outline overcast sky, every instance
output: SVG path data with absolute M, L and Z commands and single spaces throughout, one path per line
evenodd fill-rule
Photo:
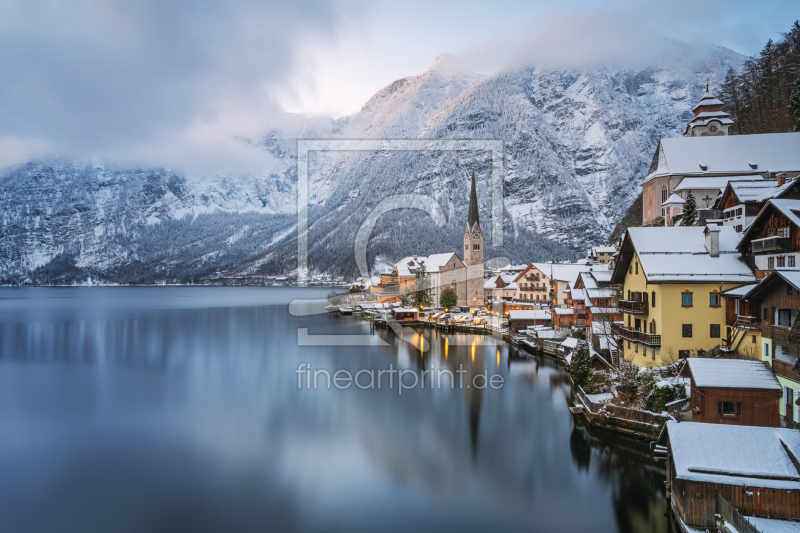
M 550 55 L 547 45 L 556 36 L 572 56 L 607 50 L 598 46 L 614 39 L 624 46 L 625 26 L 610 26 L 599 32 L 590 21 L 623 20 L 632 25 L 631 32 L 652 31 L 678 40 L 701 39 L 749 55 L 757 53 L 768 38 L 775 38 L 800 16 L 800 1 L 674 0 L 669 2 L 560 0 L 556 2 L 416 0 L 411 2 L 346 0 L 228 0 L 217 2 L 201 0 L 0 0 L 0 164 L 16 163 L 32 157 L 58 153 L 78 157 L 104 157 L 124 162 L 231 170 L 261 164 L 259 154 L 237 139 L 252 137 L 274 124 L 281 111 L 339 116 L 355 112 L 373 93 L 396 79 L 424 71 L 439 53 L 453 53 L 465 59 L 476 71 L 488 73 L 520 55 L 518 48 L 536 47 L 539 57 Z

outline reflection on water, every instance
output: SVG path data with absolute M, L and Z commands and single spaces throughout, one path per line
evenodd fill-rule
M 552 360 L 528 356 L 492 339 L 419 330 L 430 347 L 426 352 L 385 330 L 374 331 L 388 346 L 297 346 L 297 328 L 308 328 L 309 335 L 372 334 L 359 317 L 293 316 L 287 310 L 292 298 L 324 298 L 326 289 L 230 288 L 93 288 L 89 289 L 11 289 L 0 291 L 0 517 L 4 531 L 186 531 L 403 530 L 667 531 L 663 491 L 664 463 L 653 460 L 646 443 L 588 431 L 567 410 L 569 388 L 564 369 Z M 426 378 L 414 390 L 298 388 L 297 368 L 302 362 L 330 372 L 399 369 L 463 371 L 465 387 L 435 386 Z M 481 373 L 503 376 L 502 388 L 466 387 Z

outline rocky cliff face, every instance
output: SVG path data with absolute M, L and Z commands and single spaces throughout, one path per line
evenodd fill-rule
M 440 56 L 426 73 L 396 81 L 380 91 L 355 115 L 334 121 L 298 119 L 294 134 L 272 130 L 259 143 L 276 158 L 276 166 L 260 176 L 188 176 L 168 170 L 120 168 L 108 163 L 61 160 L 29 162 L 0 176 L 0 202 L 3 208 L 0 277 L 10 282 L 79 282 L 89 275 L 115 281 L 154 281 L 162 279 L 197 279 L 223 273 L 239 275 L 287 275 L 296 267 L 296 236 L 295 231 L 296 139 L 500 139 L 504 145 L 504 247 L 493 249 L 489 238 L 485 258 L 501 255 L 521 261 L 580 256 L 588 246 L 604 241 L 637 194 L 659 136 L 678 136 L 695 102 L 703 95 L 706 76 L 720 81 L 727 67 L 740 65 L 742 58 L 729 50 L 676 43 L 671 61 L 649 68 L 538 69 L 534 67 L 506 69 L 489 76 L 476 75 L 452 56 Z M 483 152 L 383 152 L 313 152 L 308 160 L 311 180 L 309 258 L 312 273 L 346 277 L 356 273 L 353 249 L 354 235 L 371 210 L 388 195 L 413 192 L 435 197 L 448 221 L 440 229 L 420 210 L 401 210 L 382 215 L 373 231 L 368 250 L 370 265 L 380 265 L 411 253 L 460 252 L 467 207 L 470 175 L 475 164 L 483 229 L 489 234 L 491 209 L 489 187 L 492 154 Z

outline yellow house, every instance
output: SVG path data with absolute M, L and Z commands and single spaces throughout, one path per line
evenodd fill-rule
M 691 356 L 693 351 L 706 350 L 722 345 L 726 332 L 726 315 L 722 294 L 726 290 L 755 282 L 755 276 L 736 249 L 738 235 L 732 226 L 721 227 L 715 224 L 702 227 L 635 227 L 627 230 L 612 277 L 612 283 L 622 285 L 622 294 L 619 304 L 623 317 L 623 323 L 617 327 L 619 355 L 641 366 L 663 366 Z

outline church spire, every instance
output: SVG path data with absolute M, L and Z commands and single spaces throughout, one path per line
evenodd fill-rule
M 479 214 L 476 190 L 476 186 L 474 170 L 474 164 L 473 167 L 472 180 L 471 187 L 470 200 L 467 225 L 471 232 L 477 223 L 479 228 Z

